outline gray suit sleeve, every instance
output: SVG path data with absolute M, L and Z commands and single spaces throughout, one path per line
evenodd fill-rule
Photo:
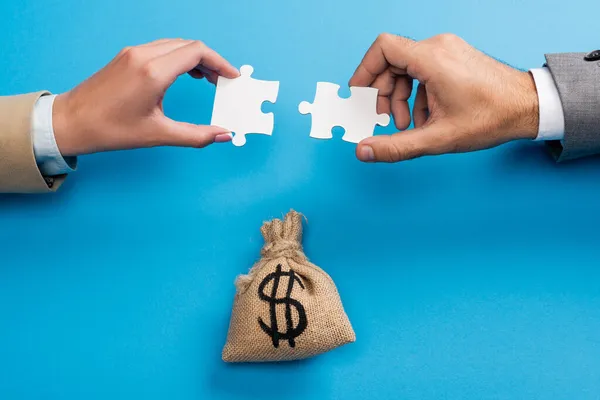
M 546 54 L 547 66 L 556 84 L 563 107 L 565 120 L 565 135 L 563 141 L 550 141 L 546 143 L 557 161 L 563 161 L 600 153 L 600 63 L 596 61 L 584 61 L 585 53 L 566 53 L 562 54 Z

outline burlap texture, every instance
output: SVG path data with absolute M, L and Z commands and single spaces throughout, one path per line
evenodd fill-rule
M 282 221 L 278 219 L 264 223 L 261 229 L 265 241 L 260 261 L 253 266 L 247 275 L 241 275 L 236 280 L 236 291 L 227 340 L 222 353 L 223 360 L 229 362 L 258 362 L 296 360 L 310 357 L 355 341 L 355 334 L 344 310 L 334 282 L 326 272 L 308 261 L 302 250 L 302 215 L 291 210 Z

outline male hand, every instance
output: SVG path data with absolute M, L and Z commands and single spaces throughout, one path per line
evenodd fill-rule
M 485 55 L 454 35 L 444 34 L 420 42 L 389 34 L 381 34 L 368 51 L 350 81 L 350 86 L 371 86 L 379 89 L 378 112 L 392 113 L 398 130 L 407 129 L 411 121 L 408 99 L 411 95 L 414 78 L 419 82 L 412 112 L 413 129 L 391 135 L 370 137 L 360 142 L 356 150 L 357 157 L 362 161 L 375 162 L 397 162 L 422 156 L 472 151 L 490 148 L 517 139 L 535 139 L 538 131 L 539 107 L 535 83 L 529 73 L 514 69 Z
M 142 45 L 123 49 L 107 66 L 69 92 L 56 96 L 53 111 L 53 123 L 57 144 L 63 156 L 73 156 L 104 151 L 168 145 L 200 148 L 212 143 L 231 140 L 227 130 L 218 127 L 197 125 L 175 121 L 164 116 L 162 104 L 165 93 L 178 76 L 187 73 L 196 79 L 205 77 L 214 84 L 219 76 L 235 79 L 240 73 L 218 54 L 199 41 L 175 39 L 164 39 Z

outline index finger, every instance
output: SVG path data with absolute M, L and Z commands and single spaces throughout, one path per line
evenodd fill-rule
M 405 71 L 409 63 L 413 60 L 412 47 L 416 42 L 408 38 L 390 34 L 381 34 L 371 46 L 363 58 L 349 82 L 349 86 L 370 86 L 378 76 L 391 66 L 397 70 L 401 70 Z
M 176 49 L 164 55 L 152 60 L 156 71 L 160 71 L 165 74 L 169 81 L 173 81 L 179 76 L 201 66 L 204 69 L 212 71 L 218 75 L 228 78 L 235 78 L 239 76 L 239 71 L 226 60 L 216 52 L 199 41 L 195 41 L 182 47 Z

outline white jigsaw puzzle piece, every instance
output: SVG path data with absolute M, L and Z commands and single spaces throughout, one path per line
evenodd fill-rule
M 240 68 L 240 77 L 233 79 L 219 77 L 217 84 L 211 124 L 227 129 L 234 133 L 232 141 L 235 146 L 243 146 L 246 142 L 245 134 L 259 134 L 272 135 L 274 124 L 274 114 L 261 112 L 262 103 L 266 101 L 275 103 L 278 95 L 279 87 L 279 81 L 267 81 L 257 80 L 251 77 L 254 70 L 252 66 L 245 65 Z
M 375 125 L 388 126 L 391 117 L 387 114 L 377 114 L 376 108 L 378 89 L 367 87 L 350 87 L 351 95 L 347 100 L 338 96 L 340 85 L 326 82 L 318 82 L 314 102 L 310 103 L 303 101 L 299 106 L 300 114 L 312 114 L 312 124 L 310 137 L 322 139 L 329 139 L 333 138 L 331 130 L 338 125 L 346 130 L 342 138 L 345 142 L 358 143 L 363 139 L 372 136 Z

